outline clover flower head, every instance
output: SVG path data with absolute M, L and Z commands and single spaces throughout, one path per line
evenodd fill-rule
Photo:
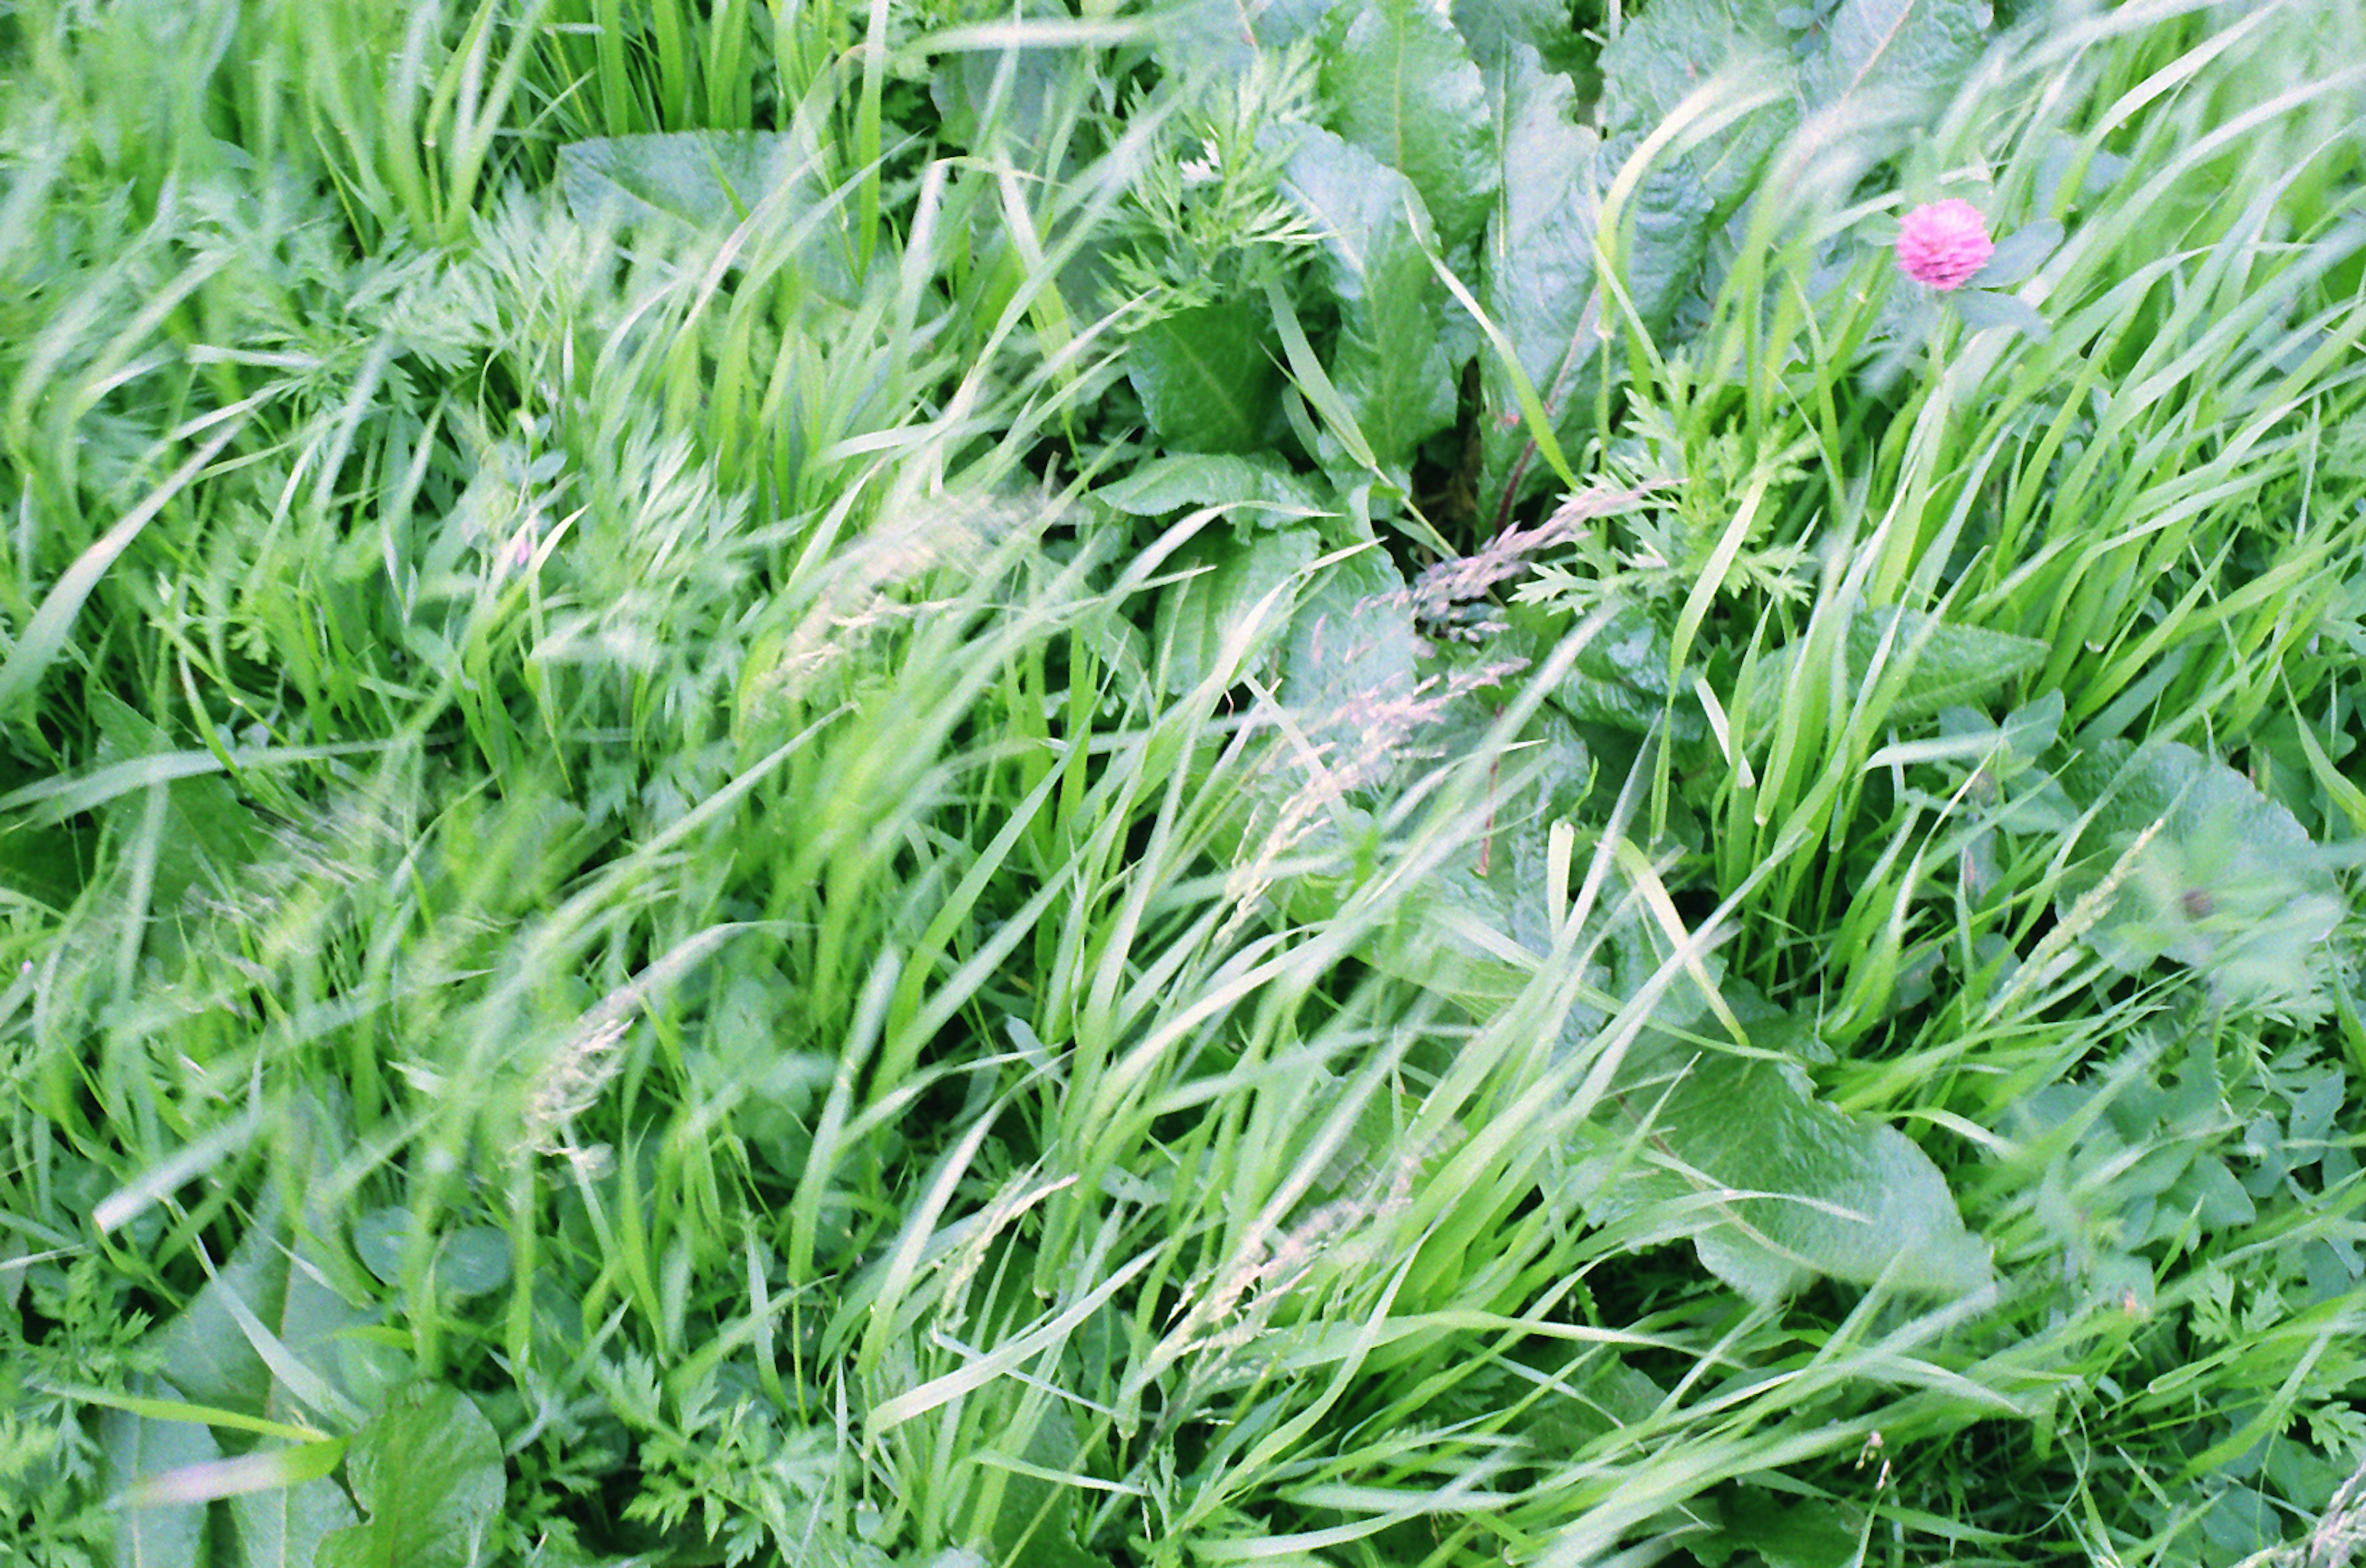
M 1954 198 L 1921 205 L 1906 214 L 1896 245 L 1897 265 L 1910 277 L 1940 292 L 1961 288 L 1986 265 L 1995 250 L 1982 213 L 1969 202 Z

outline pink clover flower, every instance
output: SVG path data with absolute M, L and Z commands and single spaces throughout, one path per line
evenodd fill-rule
M 1950 291 L 1965 285 L 1986 265 L 1995 250 L 1981 212 L 1966 201 L 1953 198 L 1921 205 L 1906 213 L 1895 248 L 1898 267 L 1910 277 L 1938 291 Z

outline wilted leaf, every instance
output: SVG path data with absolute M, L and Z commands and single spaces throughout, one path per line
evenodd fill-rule
M 1324 271 L 1342 312 L 1339 349 L 1330 374 L 1382 468 L 1403 477 L 1418 445 L 1452 423 L 1456 410 L 1455 375 L 1439 335 L 1447 295 L 1423 248 L 1426 220 L 1420 197 L 1403 175 L 1327 130 L 1311 130 L 1302 134 L 1287 167 L 1285 189 L 1324 236 Z
M 456 1389 L 422 1383 L 402 1391 L 355 1437 L 345 1462 L 353 1494 L 369 1516 L 366 1522 L 337 1530 L 321 1540 L 316 1561 L 319 1568 L 472 1568 L 485 1561 L 485 1538 L 505 1494 L 504 1470 L 498 1436 L 474 1403 Z
M 1324 56 L 1321 82 L 1334 130 L 1407 177 L 1420 193 L 1444 243 L 1450 249 L 1475 236 L 1484 222 L 1499 173 L 1486 153 L 1487 103 L 1483 82 L 1462 40 L 1446 17 L 1421 0 L 1376 0 L 1357 7 L 1335 47 Z
M 1154 433 L 1169 447 L 1198 452 L 1240 452 L 1257 448 L 1275 406 L 1279 376 L 1264 345 L 1262 315 L 1251 306 L 1222 303 L 1185 310 L 1137 332 L 1128 348 L 1128 375 Z

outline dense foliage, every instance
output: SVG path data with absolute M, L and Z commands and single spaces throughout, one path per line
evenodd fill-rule
M 1287 1565 L 2341 1562 L 2366 1535 L 2366 1184 L 2359 1165 L 2366 546 L 2366 13 L 2348 2 L 1978 0 L 1184 0 L 1165 6 L 717 0 L 12 0 L 0 34 L 0 1563 Z

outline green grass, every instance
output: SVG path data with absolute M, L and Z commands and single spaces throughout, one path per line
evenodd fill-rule
M 0 1562 L 1208 1564 L 2346 1562 L 2366 1451 L 2358 864 L 2366 612 L 2366 24 L 2349 5 L 2036 6 L 1910 130 L 1846 104 L 1787 128 L 1668 319 L 1609 287 L 1588 445 L 1564 452 L 1485 299 L 1486 253 L 1410 227 L 1464 405 L 1403 463 L 1349 368 L 1362 299 L 1342 297 L 1258 134 L 1318 114 L 1324 39 L 1231 81 L 1169 68 L 1167 17 L 907 6 L 17 0 L 0 28 Z M 1218 303 L 1270 325 L 1266 507 L 1120 505 L 1099 491 L 1166 455 L 1136 344 Z M 1920 199 L 1974 192 L 2003 231 L 2063 224 L 2020 297 L 2047 333 L 1978 332 L 1896 276 L 1882 227 Z M 1532 536 L 1559 495 L 1454 498 L 1496 416 L 1579 482 L 1567 532 Z M 1649 217 L 1654 170 L 1726 134 L 1739 101 L 1691 105 L 1606 169 Z M 663 136 L 680 182 L 648 212 L 601 181 Z M 1656 242 L 1611 199 L 1597 240 L 1614 282 Z M 1582 82 L 1625 13 L 1558 28 Z M 1727 1100 L 1793 1108 L 1782 1148 Z M 1848 1218 L 1881 1202 L 1915 1247 Z

